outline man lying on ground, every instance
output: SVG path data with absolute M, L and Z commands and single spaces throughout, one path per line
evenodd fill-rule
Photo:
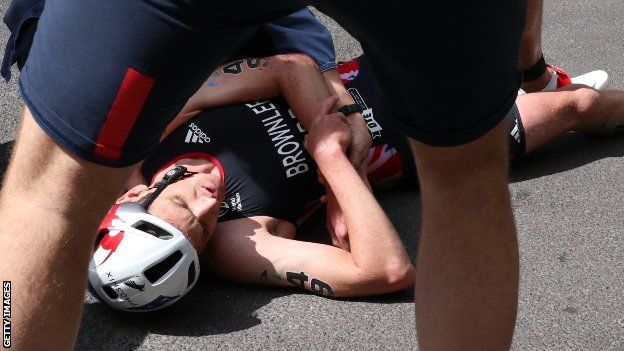
M 351 117 L 334 114 L 320 118 L 307 137 L 285 100 L 276 97 L 284 88 L 297 95 L 298 81 L 309 81 L 318 74 L 312 61 L 304 55 L 288 55 L 267 59 L 263 69 L 253 69 L 243 62 L 241 74 L 229 76 L 221 73 L 230 65 L 221 66 L 172 123 L 156 152 L 141 165 L 142 177 L 135 177 L 132 189 L 122 196 L 103 225 L 91 267 L 91 282 L 99 298 L 120 309 L 144 310 L 162 307 L 174 302 L 194 285 L 199 267 L 193 252 L 197 251 L 203 266 L 218 276 L 243 283 L 296 286 L 327 296 L 362 296 L 399 290 L 413 283 L 411 272 L 413 267 L 396 232 L 362 181 L 353 179 L 353 168 L 341 165 L 345 155 L 338 151 L 344 128 Z M 578 85 L 570 85 L 558 91 L 520 95 L 517 100 L 518 109 L 509 122 L 510 152 L 518 158 L 569 130 L 599 134 L 616 134 L 624 122 L 624 91 L 599 91 Z M 413 172 L 412 157 L 404 138 L 390 128 L 377 104 L 377 89 L 364 56 L 339 65 L 339 72 L 351 96 L 361 107 L 373 139 L 369 163 L 369 179 L 373 185 Z M 319 168 L 345 213 L 345 230 L 335 230 L 334 246 L 296 241 L 297 225 L 310 206 L 325 193 L 315 177 Z M 128 238 L 130 231 L 154 247 L 173 246 L 146 260 Z M 184 250 L 159 237 L 160 227 L 166 227 L 189 240 Z M 271 100 L 219 106 L 254 98 Z M 327 100 L 320 114 L 326 115 L 334 100 Z M 158 218 L 150 225 L 144 223 L 150 216 L 145 211 Z M 113 214 L 125 219 L 116 222 L 109 220 Z M 325 166 L 333 161 L 337 164 L 331 171 Z M 132 271 L 120 269 L 120 265 L 134 267 Z M 309 153 L 302 149 L 306 139 Z M 151 181 L 140 185 L 142 178 Z M 141 228 L 153 234 L 140 233 Z
M 143 162 L 141 172 L 150 185 L 136 185 L 121 197 L 104 224 L 91 266 L 91 287 L 97 296 L 118 308 L 143 310 L 166 306 L 192 287 L 198 267 L 189 246 L 201 253 L 200 258 L 210 270 L 223 277 L 241 282 L 280 285 L 296 285 L 327 296 L 362 296 L 397 291 L 413 284 L 413 266 L 395 230 L 355 169 L 343 163 L 346 159 L 340 145 L 351 136 L 343 133 L 351 121 L 339 114 L 320 118 L 306 138 L 309 153 L 304 150 L 305 131 L 282 98 L 268 101 L 219 107 L 202 111 L 188 121 L 187 108 L 173 123 L 182 124 L 163 139 L 154 154 Z M 239 75 L 213 75 L 208 82 L 219 83 L 212 96 L 203 95 L 202 106 L 224 103 L 219 94 L 225 92 L 235 100 L 247 100 L 246 93 L 263 98 L 280 94 L 281 89 L 291 90 L 286 95 L 302 95 L 308 86 L 298 81 L 310 82 L 320 75 L 314 62 L 304 55 L 281 55 L 263 60 L 262 69 L 244 62 Z M 298 222 L 324 194 L 323 186 L 318 183 L 317 169 L 323 170 L 326 181 L 343 209 L 350 240 L 350 251 L 331 246 L 294 240 Z M 378 163 L 385 163 L 384 172 L 403 172 L 397 165 L 401 163 L 387 138 L 377 138 Z M 152 225 L 177 233 L 164 235 L 176 238 L 162 240 L 153 235 L 137 233 L 141 228 L 159 233 Z M 143 252 L 151 240 L 173 251 L 155 249 L 146 257 Z M 331 98 L 324 102 L 320 115 L 328 115 L 338 98 Z M 150 226 L 144 210 L 174 226 L 176 230 L 156 219 Z M 176 246 L 180 231 L 189 239 L 190 245 Z M 185 178 L 163 181 L 172 170 Z M 375 179 L 382 178 L 378 169 L 370 175 Z M 144 238 L 126 240 L 134 234 Z M 162 291 L 176 285 L 177 291 Z M 136 240 L 142 240 L 146 243 L 139 247 Z M 332 172 L 323 167 L 333 164 Z M 153 266 L 160 274 L 153 275 Z M 218 70 L 228 70 L 228 64 Z M 402 137 L 397 140 L 407 145 Z M 137 268 L 132 273 L 127 267 Z
M 86 267 L 99 219 L 104 215 L 132 169 L 124 168 L 144 159 L 157 145 L 164 128 L 217 65 L 260 24 L 310 3 L 285 1 L 235 3 L 195 1 L 119 1 L 63 0 L 47 2 L 34 42 L 32 55 L 19 79 L 27 108 L 0 196 L 0 254 L 4 256 L 0 274 L 23 288 L 13 295 L 14 308 L 21 311 L 14 320 L 14 342 L 18 348 L 70 349 L 75 339 L 86 275 L 79 275 L 80 267 Z M 523 1 L 490 1 L 450 6 L 437 2 L 419 2 L 417 11 L 394 11 L 400 3 L 314 1 L 315 6 L 335 19 L 361 41 L 376 74 L 385 107 L 396 117 L 394 121 L 412 138 L 422 191 L 423 213 L 416 300 L 418 335 L 424 349 L 476 348 L 502 349 L 510 345 L 516 313 L 518 278 L 517 242 L 507 185 L 504 118 L 513 105 L 518 84 L 517 65 L 518 41 L 522 29 Z M 455 70 L 430 68 L 454 66 L 458 57 L 464 58 L 460 76 Z M 458 322 L 457 315 L 468 316 L 470 324 Z M 410 55 L 409 49 L 422 48 L 422 55 Z M 458 237 L 474 244 L 455 245 Z M 454 88 L 441 96 L 446 87 Z

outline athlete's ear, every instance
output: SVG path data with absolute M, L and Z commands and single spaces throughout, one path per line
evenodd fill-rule
M 136 202 L 141 195 L 150 188 L 143 184 L 140 184 L 136 186 L 129 190 L 119 198 L 116 202 L 116 204 L 124 203 L 129 202 Z

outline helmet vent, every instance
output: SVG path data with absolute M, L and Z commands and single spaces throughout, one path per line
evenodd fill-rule
M 173 235 L 167 231 L 152 223 L 145 221 L 140 221 L 132 225 L 135 228 L 141 231 L 161 239 L 167 240 L 173 238 Z
M 144 274 L 148 281 L 153 284 L 163 277 L 170 270 L 178 263 L 183 256 L 182 252 L 178 250 L 160 262 L 145 271 Z
M 118 294 L 109 286 L 103 286 L 102 288 L 103 290 L 109 298 L 113 299 L 117 299 L 118 298 Z
M 196 273 L 195 272 L 195 264 L 196 263 L 192 262 L 191 263 L 188 270 L 188 280 L 187 287 L 192 286 L 190 285 L 194 282 Z

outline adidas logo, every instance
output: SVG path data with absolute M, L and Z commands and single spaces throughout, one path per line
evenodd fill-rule
M 515 125 L 513 129 L 511 130 L 510 134 L 514 139 L 516 142 L 520 144 L 521 142 L 521 136 L 519 128 L 519 123 L 517 117 L 514 121 Z
M 200 128 L 193 123 L 191 123 L 185 139 L 185 143 L 209 143 L 211 140 Z

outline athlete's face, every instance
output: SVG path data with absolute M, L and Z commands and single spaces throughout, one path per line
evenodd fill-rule
M 222 179 L 217 175 L 210 173 L 199 173 L 168 185 L 149 207 L 148 212 L 166 221 L 182 231 L 198 253 L 202 251 L 210 238 L 215 231 L 220 207 L 225 195 L 225 188 Z M 139 185 L 128 192 L 117 202 L 138 201 L 155 190 L 143 185 Z M 175 165 L 159 173 L 154 179 L 154 183 L 160 181 L 165 173 Z M 193 166 L 187 166 L 188 171 L 196 171 Z

